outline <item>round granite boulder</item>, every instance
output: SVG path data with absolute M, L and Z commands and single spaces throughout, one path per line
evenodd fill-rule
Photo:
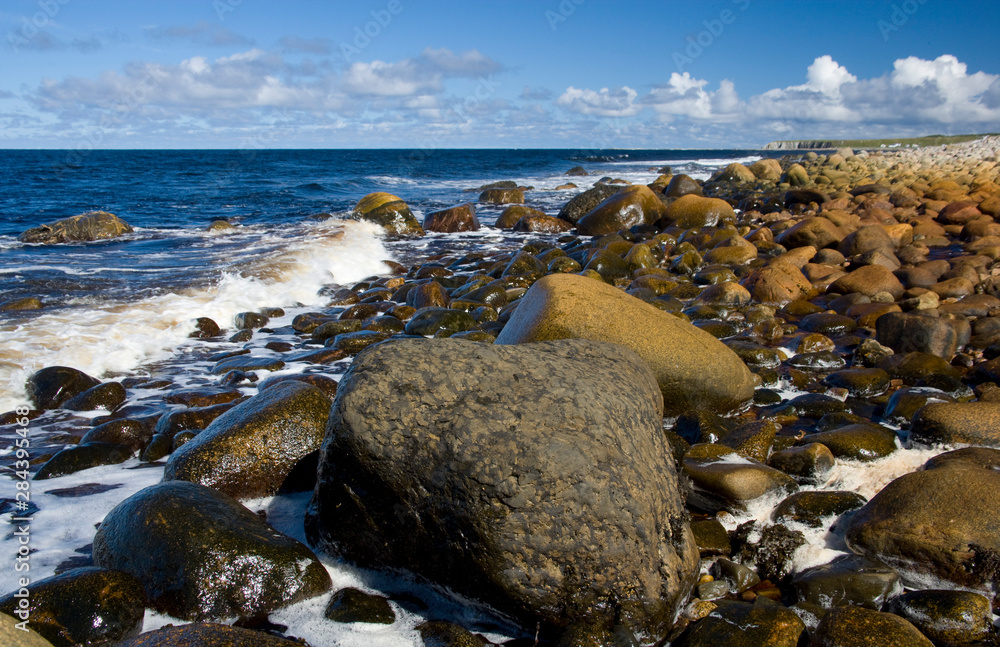
M 625 347 L 588 340 L 563 340 L 512 346 L 492 346 L 451 339 L 404 339 L 373 347 L 358 355 L 339 385 L 321 455 L 319 478 L 307 518 L 307 532 L 314 544 L 365 567 L 406 568 L 462 594 L 477 598 L 533 627 L 538 622 L 551 626 L 590 622 L 607 627 L 622 623 L 644 642 L 654 642 L 668 633 L 679 607 L 693 588 L 699 553 L 686 517 L 678 479 L 662 430 L 662 399 L 654 375 L 643 361 Z
M 955 403 L 937 402 L 925 406 L 919 410 L 913 420 L 910 431 L 910 437 L 916 443 L 929 445 L 938 444 L 964 444 L 993 447 L 1000 447 L 1000 403 L 992 402 L 977 402 Z
M 275 494 L 296 463 L 320 447 L 330 409 L 331 399 L 317 387 L 301 382 L 288 381 L 277 384 L 232 408 L 213 420 L 206 428 L 172 454 L 164 469 L 164 480 L 190 481 L 214 488 L 233 497 L 243 499 L 268 496 Z
M 933 643 L 908 621 L 897 615 L 859 607 L 841 607 L 828 610 L 812 634 L 810 647 L 933 647 Z
M 442 233 L 450 233 L 466 231 L 477 231 L 480 227 L 474 204 L 465 203 L 450 208 L 429 213 L 425 217 L 423 225 L 425 230 Z
M 733 208 L 724 200 L 716 198 L 707 198 L 692 194 L 679 197 L 667 207 L 662 226 L 674 226 L 686 228 L 712 227 L 735 222 L 736 218 Z
M 557 217 L 575 225 L 578 220 L 595 208 L 605 200 L 623 189 L 619 186 L 600 183 L 592 188 L 575 196 L 564 205 Z
M 403 200 L 391 194 L 383 192 L 376 192 L 366 196 L 357 203 L 351 216 L 355 219 L 372 222 L 381 226 L 390 234 L 402 236 L 423 236 L 425 232 L 408 206 Z
M 185 481 L 169 481 L 145 488 L 116 506 L 106 515 L 92 543 L 94 560 L 98 566 L 126 572 L 142 582 L 151 608 L 186 621 L 257 616 L 324 593 L 331 587 L 330 577 L 313 553 L 303 544 L 276 531 L 258 516 L 231 498 L 213 489 Z
M 643 185 L 635 185 L 624 188 L 606 199 L 577 221 L 577 230 L 581 235 L 598 236 L 612 233 L 638 225 L 652 225 L 659 221 L 666 211 L 665 206 L 651 189 Z
M 736 354 L 710 334 L 606 283 L 571 274 L 553 274 L 538 280 L 523 298 L 496 341 L 500 345 L 520 344 L 557 339 L 576 338 L 610 342 L 623 345 L 638 353 L 653 369 L 661 388 L 666 412 L 674 415 L 697 408 L 723 413 L 741 408 L 753 398 L 754 376 Z

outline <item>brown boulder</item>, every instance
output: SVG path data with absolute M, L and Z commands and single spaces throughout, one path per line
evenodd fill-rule
M 667 207 L 662 225 L 668 225 L 686 228 L 705 227 L 713 227 L 722 224 L 733 224 L 736 220 L 735 213 L 731 205 L 724 200 L 716 198 L 707 198 L 690 194 L 678 198 Z
M 396 196 L 385 192 L 375 192 L 367 195 L 357 203 L 352 213 L 354 219 L 372 222 L 381 226 L 390 234 L 405 236 L 422 236 L 425 232 L 408 206 L 403 200 Z
M 833 282 L 829 287 L 829 291 L 843 294 L 858 293 L 871 297 L 881 292 L 887 292 L 892 295 L 894 299 L 899 299 L 905 291 L 902 285 L 893 273 L 886 267 L 879 265 L 868 265 L 855 270 Z
M 103 211 L 93 211 L 60 220 L 56 222 L 27 230 L 19 238 L 20 242 L 31 243 L 52 244 L 70 242 L 86 242 L 98 240 L 115 238 L 124 234 L 133 232 L 133 228 L 113 214 Z
M 580 235 L 603 235 L 630 228 L 636 225 L 653 225 L 662 218 L 666 208 L 653 191 L 644 185 L 636 185 L 627 187 L 603 201 L 596 207 L 577 221 L 576 225 Z
M 799 269 L 793 265 L 784 261 L 776 260 L 767 266 L 753 271 L 740 282 L 751 294 L 754 300 L 764 304 L 775 305 L 784 305 L 796 300 L 809 298 L 813 290 L 812 285 Z
M 425 230 L 443 233 L 450 233 L 466 231 L 477 231 L 480 227 L 476 214 L 475 206 L 469 202 L 446 209 L 429 213 L 425 217 L 423 225 Z

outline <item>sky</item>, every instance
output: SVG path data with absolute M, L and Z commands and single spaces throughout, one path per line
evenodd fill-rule
M 996 0 L 955 2 L 939 0 L 702 0 L 695 2 L 636 0 L 171 0 L 0 0 L 0 148 L 600 148 L 759 148 L 770 140 L 887 137 L 1000 132 L 1000 4 Z

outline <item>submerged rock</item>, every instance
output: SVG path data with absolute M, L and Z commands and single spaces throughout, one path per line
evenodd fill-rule
M 543 277 L 532 286 L 497 339 L 499 346 L 566 338 L 589 339 L 620 344 L 636 352 L 652 367 L 663 394 L 666 413 L 674 415 L 697 407 L 723 413 L 741 408 L 753 398 L 754 379 L 748 368 L 733 351 L 708 333 L 626 293 L 602 282 L 571 274 L 556 274 Z
M 566 340 L 515 346 L 489 346 L 457 340 L 405 340 L 375 346 L 358 356 L 340 384 L 324 441 L 319 480 L 307 520 L 309 535 L 322 547 L 368 567 L 407 568 L 534 625 L 594 622 L 606 627 L 618 622 L 651 641 L 667 634 L 677 609 L 692 588 L 699 554 L 685 516 L 678 482 L 661 429 L 661 395 L 649 367 L 627 348 L 588 340 Z
M 93 550 L 95 565 L 129 573 L 143 584 L 151 608 L 186 621 L 256 616 L 324 593 L 332 586 L 327 572 L 307 547 L 273 529 L 258 516 L 231 498 L 210 488 L 182 481 L 172 481 L 151 486 L 126 499 L 108 513 L 94 537 Z
M 113 214 L 102 211 L 92 211 L 27 230 L 18 237 L 21 242 L 30 243 L 53 244 L 71 242 L 87 242 L 115 238 L 127 233 L 133 232 L 132 227 Z

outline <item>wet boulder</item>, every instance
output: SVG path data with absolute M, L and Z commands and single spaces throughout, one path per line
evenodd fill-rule
M 914 443 L 929 445 L 940 444 L 965 444 L 994 447 L 1000 447 L 1000 403 L 992 402 L 974 402 L 958 403 L 936 402 L 922 407 L 913 419 L 910 431 L 910 436 Z
M 860 606 L 877 610 L 903 591 L 898 573 L 886 565 L 859 556 L 849 555 L 836 559 L 830 563 L 806 569 L 796 574 L 792 579 L 800 600 L 823 608 L 849 606 Z
M 692 194 L 680 197 L 666 208 L 662 226 L 675 226 L 685 228 L 711 227 L 734 223 L 736 218 L 733 208 L 724 200 L 716 198 L 707 198 Z
M 29 399 L 35 409 L 56 409 L 72 398 L 100 384 L 100 381 L 74 368 L 59 366 L 55 366 L 42 369 L 31 375 L 26 382 L 25 387 Z
M 847 425 L 836 429 L 806 435 L 800 443 L 820 443 L 828 447 L 836 458 L 867 462 L 882 458 L 894 452 L 898 447 L 896 435 L 893 431 L 877 425 L 860 423 Z
M 497 219 L 494 226 L 499 229 L 512 229 L 522 219 L 529 216 L 538 217 L 545 216 L 544 211 L 518 204 L 507 206 Z M 573 223 L 569 223 L 571 229 Z
M 932 576 L 971 590 L 993 591 L 996 584 L 996 561 L 1000 546 L 1000 520 L 993 507 L 983 503 L 1000 500 L 1000 472 L 968 461 L 942 461 L 932 468 L 907 474 L 892 481 L 852 517 L 844 537 L 851 550 L 895 567 L 905 582 L 911 586 Z
M 890 312 L 879 317 L 876 321 L 876 341 L 900 353 L 911 352 L 920 352 L 938 356 L 950 361 L 958 349 L 959 336 L 955 326 L 945 319 L 898 312 Z
M 222 624 L 197 622 L 183 625 L 169 625 L 118 643 L 115 647 L 203 647 L 207 646 L 220 647 L 302 647 L 303 643 L 297 640 L 286 639 L 260 631 Z
M 923 590 L 904 593 L 892 601 L 891 611 L 909 621 L 926 636 L 938 642 L 950 644 L 963 644 L 987 640 L 993 629 L 993 618 L 991 602 L 985 597 L 974 592 L 950 590 Z
M 20 610 L 28 611 L 28 626 L 57 647 L 68 647 L 81 644 L 111 644 L 138 634 L 142 628 L 146 603 L 145 593 L 141 583 L 130 575 L 124 572 L 93 567 L 85 567 L 67 571 L 58 575 L 31 582 L 28 597 L 16 597 L 18 591 L 13 591 L 0 598 L 0 612 L 13 616 Z M 22 599 L 28 602 L 27 610 L 19 604 Z
M 708 444 L 696 444 L 691 447 L 682 460 L 683 472 L 690 480 L 692 487 L 688 497 L 689 505 L 712 514 L 724 510 L 744 512 L 748 503 L 765 495 L 794 492 L 798 486 L 792 477 L 760 462 L 746 457 L 725 446 Z
M 90 441 L 62 449 L 49 459 L 38 471 L 34 476 L 34 480 L 43 480 L 77 472 L 88 468 L 104 465 L 120 464 L 131 458 L 134 452 L 129 446 L 115 443 Z
M 365 623 L 390 625 L 395 622 L 396 616 L 387 598 L 369 594 L 354 588 L 345 588 L 336 592 L 332 597 L 324 613 L 325 617 L 336 622 L 347 623 Z
M 474 204 L 465 203 L 450 208 L 429 213 L 425 217 L 423 225 L 425 230 L 443 233 L 450 233 L 466 231 L 477 231 L 480 227 Z
M 139 451 L 147 445 L 152 436 L 151 430 L 139 421 L 132 419 L 121 419 L 110 421 L 94 427 L 82 437 L 79 444 L 85 444 L 91 442 L 97 442 L 112 443 L 124 445 L 135 452 Z
M 39 310 L 43 308 L 43 303 L 36 297 L 27 297 L 23 298 L 11 300 L 0 303 L 0 312 L 9 312 L 22 311 Z
M 375 192 L 367 195 L 356 204 L 352 213 L 352 218 L 378 224 L 390 234 L 400 236 L 423 236 L 425 232 L 408 206 L 403 200 L 396 196 L 385 192 Z
M 478 202 L 485 204 L 499 205 L 512 204 L 523 204 L 525 200 L 524 192 L 517 188 L 490 188 L 485 190 L 479 195 Z
M 122 405 L 128 396 L 121 383 L 112 381 L 99 384 L 68 400 L 62 404 L 60 408 L 73 411 L 91 411 L 98 410 L 113 411 Z
M 604 201 L 620 191 L 621 187 L 613 185 L 597 184 L 596 186 L 575 196 L 564 205 L 557 217 L 575 225 L 582 217 L 591 211 Z
M 621 622 L 645 642 L 654 642 L 670 629 L 677 609 L 693 587 L 699 553 L 686 518 L 677 474 L 661 429 L 662 398 L 653 373 L 637 355 L 622 346 L 586 340 L 563 340 L 512 346 L 489 346 L 462 341 L 405 339 L 373 347 L 357 357 L 339 385 L 322 451 L 318 482 L 307 518 L 307 531 L 314 544 L 366 567 L 405 568 L 522 620 L 527 626 L 590 622 L 606 627 Z
M 621 344 L 638 353 L 653 369 L 661 388 L 667 413 L 673 415 L 697 408 L 723 413 L 741 408 L 753 398 L 754 379 L 748 368 L 732 350 L 708 333 L 610 285 L 577 275 L 555 274 L 540 279 L 529 290 L 497 339 L 497 344 L 508 345 L 567 338 L 590 339 Z
M 99 566 L 128 573 L 143 583 L 150 607 L 162 613 L 188 620 L 199 620 L 257 616 L 327 592 L 331 585 L 329 575 L 309 548 L 275 530 L 258 516 L 231 498 L 213 489 L 185 481 L 168 481 L 144 489 L 119 504 L 108 513 L 97 532 L 93 544 L 94 563 Z
M 51 244 L 71 242 L 87 242 L 115 238 L 133 231 L 132 227 L 113 214 L 102 211 L 92 211 L 27 230 L 18 237 L 21 242 L 30 243 Z
M 638 225 L 653 225 L 662 218 L 666 210 L 664 205 L 652 190 L 643 185 L 634 185 L 625 188 L 606 199 L 577 221 L 576 226 L 580 235 L 598 236 L 612 233 Z
M 268 496 L 275 494 L 296 463 L 320 447 L 330 407 L 330 398 L 316 387 L 302 382 L 289 382 L 277 384 L 227 411 L 213 420 L 209 426 L 171 455 L 164 469 L 164 481 L 184 480 L 211 487 L 237 498 L 243 499 Z
M 775 522 L 786 523 L 792 521 L 798 522 L 813 527 L 820 527 L 832 518 L 863 507 L 868 501 L 859 494 L 849 491 L 804 491 L 795 493 L 783 500 L 772 512 L 771 517 Z
M 830 610 L 824 615 L 816 629 L 812 632 L 811 647 L 933 647 L 933 643 L 908 621 L 897 615 L 859 607 L 841 607 Z
M 715 607 L 708 615 L 697 622 L 675 643 L 676 647 L 757 647 L 763 645 L 770 647 L 797 647 L 806 628 L 801 619 L 792 611 L 780 604 L 759 595 L 753 603 L 730 600 L 720 600 L 713 603 Z

